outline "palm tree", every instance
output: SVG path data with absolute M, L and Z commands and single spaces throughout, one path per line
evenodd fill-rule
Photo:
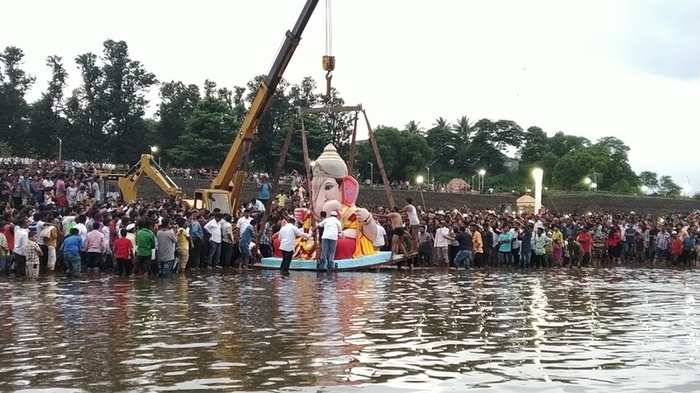
M 471 140 L 471 136 L 474 130 L 473 125 L 470 120 L 467 116 L 463 116 L 457 120 L 457 122 L 453 125 L 453 129 L 460 144 L 468 144 Z
M 423 130 L 422 131 L 422 127 L 420 127 L 420 122 L 417 122 L 413 120 L 412 120 L 407 123 L 405 127 L 405 131 L 411 134 L 422 134 Z
M 442 117 L 438 117 L 435 121 L 435 128 L 439 128 L 446 129 L 448 128 L 448 124 L 447 120 Z

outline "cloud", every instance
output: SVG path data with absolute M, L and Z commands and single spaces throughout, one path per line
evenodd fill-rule
M 620 13 L 621 19 L 620 34 L 614 38 L 613 50 L 618 52 L 622 59 L 631 66 L 646 72 L 686 80 L 700 78 L 700 17 L 700 2 L 695 0 L 668 1 L 664 0 L 631 0 L 625 4 Z

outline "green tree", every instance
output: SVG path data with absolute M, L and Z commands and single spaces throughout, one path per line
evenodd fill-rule
M 425 139 L 419 134 L 404 132 L 392 127 L 378 126 L 375 131 L 375 135 L 385 169 L 390 180 L 394 181 L 403 180 L 412 181 L 418 173 L 423 173 L 426 162 L 425 157 L 429 157 L 432 152 Z M 368 179 L 370 174 L 370 167 L 367 162 L 375 163 L 374 172 L 375 179 L 380 179 L 373 151 L 369 142 L 366 141 L 360 144 L 358 151 L 358 168 L 362 177 Z
M 659 181 L 657 173 L 649 171 L 644 171 L 639 174 L 639 180 L 642 185 L 647 187 L 651 190 L 657 190 L 659 186 Z
M 57 56 L 48 56 L 46 64 L 51 68 L 52 76 L 47 89 L 39 100 L 31 105 L 30 120 L 30 126 L 27 138 L 29 147 L 32 152 L 40 157 L 48 157 L 57 158 L 56 154 L 58 150 L 55 143 L 56 137 L 65 138 L 67 127 L 67 122 L 63 116 L 64 103 L 63 100 L 64 95 L 63 93 L 68 75 L 63 65 L 61 57 Z
M 553 180 L 555 185 L 565 190 L 571 190 L 576 188 L 586 176 L 590 175 L 594 171 L 595 167 L 596 158 L 590 149 L 578 149 L 568 153 L 558 161 L 553 170 Z
M 453 129 L 444 118 L 440 117 L 436 119 L 434 126 L 425 132 L 425 140 L 427 144 L 435 153 L 433 170 L 437 173 L 443 170 L 449 170 L 454 164 L 457 151 L 457 139 Z M 414 132 L 409 134 L 416 135 Z M 425 158 L 430 160 L 430 157 Z
M 491 144 L 500 151 L 504 151 L 511 147 L 517 148 L 521 146 L 525 138 L 525 134 L 520 126 L 512 120 L 499 120 L 495 122 L 488 119 L 480 119 L 474 126 L 476 133 L 482 140 Z
M 591 146 L 585 146 L 585 140 L 574 141 L 574 147 L 555 164 L 553 171 L 553 180 L 556 185 L 567 190 L 579 188 L 583 179 L 589 177 L 596 181 L 598 189 L 602 190 L 626 193 L 636 192 L 639 185 L 639 179 L 629 165 L 627 154 L 629 149 L 620 139 L 613 137 L 604 137 Z
M 470 120 L 467 116 L 461 116 L 452 126 L 458 144 L 465 145 L 469 144 L 471 140 L 473 132 L 473 125 Z
M 342 154 L 347 154 L 349 144 L 352 135 L 354 115 L 346 112 L 331 112 L 327 113 L 318 114 L 322 127 L 328 134 L 329 140 L 338 150 Z M 324 106 L 331 107 L 344 105 L 345 103 L 337 89 L 332 88 L 330 99 L 324 94 L 317 94 L 317 100 Z
M 590 142 L 587 138 L 571 135 L 564 134 L 563 132 L 559 131 L 548 140 L 549 149 L 555 156 L 561 157 L 573 150 L 585 147 L 590 146 Z
M 147 104 L 146 94 L 151 86 L 157 83 L 155 75 L 147 71 L 141 62 L 130 59 L 126 42 L 122 41 L 106 40 L 104 44 L 102 73 L 104 77 L 101 99 L 101 105 L 107 120 L 102 130 L 106 135 L 109 148 L 108 157 L 117 162 L 131 162 L 142 152 L 147 150 L 147 143 L 142 136 L 146 133 L 145 123 L 143 118 Z
M 423 133 L 424 129 L 420 126 L 420 122 L 417 122 L 413 120 L 411 120 L 405 125 L 404 130 L 409 133 L 419 135 Z
M 551 183 L 552 181 L 554 168 L 561 158 L 572 151 L 589 146 L 590 142 L 585 138 L 565 134 L 562 132 L 557 132 L 554 136 L 550 137 L 539 127 L 534 126 L 527 129 L 524 135 L 524 142 L 520 149 L 522 164 L 521 176 L 527 176 L 532 167 L 539 167 L 543 169 L 545 174 L 544 183 Z
M 279 154 L 280 141 L 284 139 L 283 130 L 288 118 L 294 114 L 292 106 L 285 92 L 289 87 L 289 83 L 283 79 L 278 85 L 276 90 L 271 99 L 266 111 L 263 114 L 258 124 L 254 142 L 252 146 L 250 159 L 251 167 L 260 170 L 271 173 L 277 161 Z M 247 93 L 246 100 L 249 106 L 252 103 L 259 86 L 266 76 L 260 75 L 247 83 Z
M 634 193 L 638 190 L 636 186 L 625 179 L 621 179 L 614 183 L 610 187 L 610 191 L 615 193 L 624 194 L 629 194 Z
M 286 162 L 289 169 L 295 169 L 303 173 L 305 169 L 304 166 L 301 133 L 301 125 L 302 118 L 294 113 L 290 113 L 287 120 L 284 125 L 280 137 L 274 144 L 281 146 L 274 149 L 279 152 L 286 133 L 290 127 L 293 129 L 293 138 L 288 150 L 287 158 Z M 290 87 L 288 97 L 290 102 L 290 106 L 294 111 L 298 108 L 304 108 L 317 107 L 323 98 L 321 94 L 317 93 L 317 83 L 312 77 L 305 77 L 300 83 L 294 84 Z M 324 131 L 324 127 L 328 124 L 323 124 L 321 116 L 317 114 L 308 114 L 303 116 L 304 127 L 307 135 L 307 143 L 309 150 L 309 155 L 312 160 L 320 154 L 327 143 L 331 142 L 328 133 Z M 278 155 L 274 158 L 279 159 Z
M 539 127 L 534 126 L 527 129 L 524 134 L 524 143 L 520 150 L 523 162 L 538 162 L 550 148 L 549 143 L 549 139 L 546 133 Z
M 185 131 L 178 139 L 178 143 L 172 147 L 170 153 L 176 163 L 185 167 L 205 167 L 218 168 L 230 148 L 235 132 L 240 125 L 231 112 L 231 108 L 225 100 L 215 94 L 205 97 L 199 102 L 196 108 L 188 118 L 185 124 Z
M 35 81 L 34 77 L 29 75 L 22 69 L 24 53 L 21 49 L 13 46 L 7 46 L 0 55 L 0 64 L 2 68 L 0 72 L 0 142 L 5 142 L 10 146 L 14 154 L 21 155 L 26 146 L 28 125 L 29 106 L 24 98 L 26 93 Z
M 156 128 L 154 138 L 151 143 L 161 147 L 170 160 L 177 161 L 177 158 L 170 149 L 177 143 L 181 135 L 185 133 L 187 120 L 190 118 L 200 102 L 201 98 L 198 85 L 192 84 L 186 85 L 180 81 L 170 81 L 172 82 L 163 83 L 160 88 L 160 101 L 158 113 L 159 119 Z
M 66 116 L 72 129 L 68 136 L 68 153 L 79 159 L 113 161 L 119 163 L 133 162 L 141 152 L 147 151 L 149 139 L 145 137 L 149 132 L 143 117 L 147 103 L 146 95 L 149 88 L 157 82 L 154 74 L 147 72 L 141 63 L 129 57 L 127 44 L 123 41 L 106 40 L 103 45 L 102 64 L 99 64 L 97 55 L 89 52 L 78 56 L 76 62 L 81 73 L 82 84 L 76 89 L 66 103 Z
M 456 141 L 455 135 L 452 129 L 444 118 L 439 117 L 436 121 L 434 126 L 426 132 L 425 139 L 429 146 L 436 148 L 448 145 L 453 146 Z
M 660 193 L 666 196 L 673 197 L 677 197 L 681 195 L 682 189 L 678 184 L 674 182 L 673 178 L 670 176 L 662 176 L 659 180 L 659 189 Z
M 477 132 L 470 143 L 465 148 L 458 151 L 455 165 L 463 173 L 473 173 L 479 169 L 485 169 L 489 173 L 494 175 L 503 172 L 503 166 L 505 159 L 505 155 L 495 147 L 489 138 L 489 134 L 484 132 Z
M 102 130 L 107 121 L 107 117 L 103 108 L 102 97 L 104 95 L 103 72 L 97 63 L 97 55 L 90 52 L 76 56 L 75 60 L 81 75 L 81 86 L 74 90 L 66 102 L 65 113 L 70 127 L 70 131 L 64 140 L 64 146 L 68 147 L 64 156 L 71 159 L 88 160 L 98 157 L 103 157 L 107 154 L 106 141 Z
M 635 192 L 639 185 L 639 179 L 631 168 L 628 159 L 628 155 L 629 147 L 617 137 L 603 137 L 587 149 L 593 153 L 594 159 L 594 172 L 596 176 L 599 190 L 611 190 L 613 185 L 623 181 L 629 185 L 629 192 Z
M 8 143 L 4 142 L 0 142 L 0 157 L 8 157 L 12 155 L 13 154 L 12 149 Z

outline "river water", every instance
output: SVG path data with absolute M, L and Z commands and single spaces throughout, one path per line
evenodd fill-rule
M 1 279 L 0 291 L 0 391 L 44 392 L 123 392 L 271 390 L 313 392 L 406 392 L 516 391 L 520 392 L 699 391 L 698 304 L 700 273 L 674 270 L 599 269 L 578 271 L 556 270 L 523 272 L 513 271 L 347 273 L 325 274 L 294 272 L 288 277 L 270 271 L 220 275 L 212 274 L 156 280 L 126 280 L 108 276 L 85 277 L 80 281 L 56 279 L 19 283 Z

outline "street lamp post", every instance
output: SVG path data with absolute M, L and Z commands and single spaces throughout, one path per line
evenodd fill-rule
M 534 179 L 535 195 L 535 214 L 538 215 L 542 207 L 542 193 L 543 171 L 541 168 L 534 168 L 532 171 L 533 181 Z
M 427 209 L 426 208 L 422 187 L 422 186 L 424 182 L 424 179 L 422 175 L 418 175 L 416 178 L 416 182 L 419 188 L 419 190 L 423 207 L 423 209 Z
M 480 180 L 479 190 L 483 195 L 484 184 L 484 180 L 486 172 L 486 170 L 485 169 L 480 169 L 478 172 L 479 178 Z
M 427 171 L 427 176 L 428 184 L 431 185 L 432 183 L 431 184 L 430 171 L 430 166 L 427 166 L 425 167 Z
M 368 162 L 368 163 L 370 166 L 370 182 L 373 187 L 373 170 L 374 164 L 372 162 Z
M 591 185 L 591 189 L 592 187 L 593 191 L 597 191 L 599 179 L 598 178 L 598 173 L 594 171 L 593 174 L 593 182 Z
M 58 140 L 59 144 L 58 159 L 60 163 L 62 160 L 62 138 L 56 136 L 57 141 Z
M 151 146 L 150 148 L 152 155 L 157 155 L 159 151 L 159 147 L 154 145 L 155 146 Z M 161 166 L 161 157 L 162 156 L 158 155 L 158 165 Z
M 598 186 L 597 181 L 597 175 L 598 174 L 594 173 L 595 179 L 595 181 L 588 176 L 586 176 L 583 180 L 583 184 L 591 189 L 591 190 L 596 191 Z

